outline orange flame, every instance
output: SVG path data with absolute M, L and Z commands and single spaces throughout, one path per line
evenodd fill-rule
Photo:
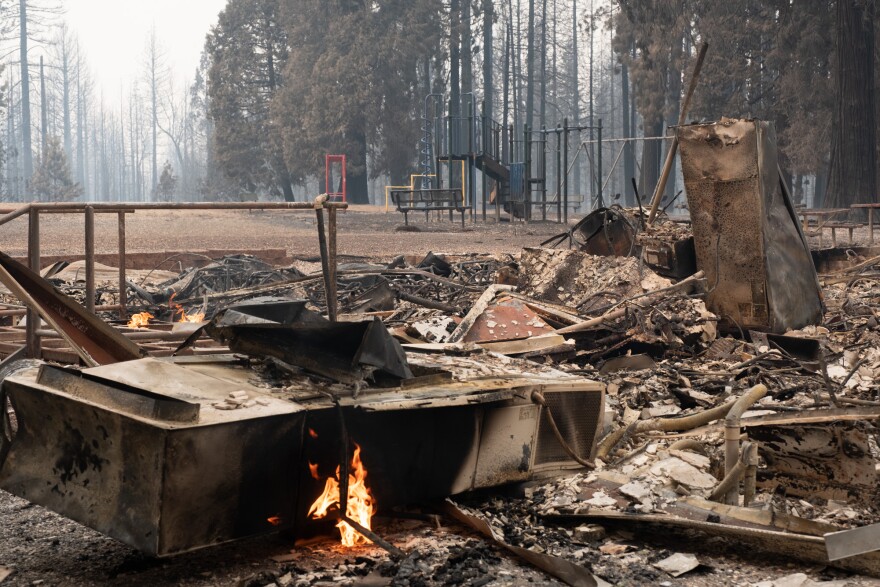
M 282 523 L 282 519 L 280 517 L 276 516 L 272 516 L 272 517 L 267 518 L 267 520 L 270 524 L 274 526 L 278 526 Z
M 318 438 L 318 434 L 312 429 L 310 428 L 309 427 L 308 432 L 311 438 L 316 439 Z
M 351 462 L 348 484 L 348 495 L 346 512 L 347 516 L 366 528 L 371 530 L 371 518 L 375 513 L 376 507 L 370 491 L 366 484 L 367 473 L 360 457 L 361 449 L 359 445 L 355 444 L 355 449 Z M 334 506 L 338 507 L 340 502 L 339 479 L 340 469 L 338 466 L 334 477 L 327 478 L 323 492 L 309 509 L 308 516 L 315 519 L 319 519 L 327 516 L 330 509 Z M 344 546 L 351 547 L 361 544 L 368 544 L 372 542 L 342 520 L 341 519 L 336 525 L 341 535 L 341 542 Z M 310 465 L 310 469 L 317 477 L 317 465 Z
M 195 323 L 204 321 L 205 315 L 204 311 L 191 314 L 187 314 L 182 306 L 174 302 L 177 292 L 174 292 L 169 299 L 169 307 L 173 313 L 180 316 L 179 322 L 188 322 Z
M 148 312 L 142 312 L 137 314 L 132 315 L 127 325 L 130 328 L 143 328 L 148 326 L 150 321 L 154 316 Z

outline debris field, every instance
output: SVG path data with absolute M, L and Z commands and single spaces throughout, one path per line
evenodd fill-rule
M 706 167 L 716 169 L 706 132 L 768 140 L 763 122 L 724 120 L 711 129 L 679 128 L 692 224 L 619 207 L 595 211 L 547 241 L 548 227 L 518 252 L 445 252 L 440 231 L 431 250 L 337 259 L 335 223 L 324 239 L 321 202 L 316 202 L 321 255 L 279 266 L 241 252 L 204 260 L 177 271 L 129 271 L 123 300 L 112 267 L 98 266 L 94 300 L 76 263 L 41 267 L 41 277 L 8 256 L 0 256 L 0 278 L 5 288 L 0 367 L 0 585 L 59 584 L 414 585 L 871 585 L 880 578 L 880 532 L 877 495 L 880 346 L 880 251 L 869 247 L 811 250 L 781 185 L 755 177 L 722 223 L 713 225 L 703 213 L 719 203 Z M 25 305 L 41 347 L 26 349 Z M 720 148 L 748 149 L 751 141 L 725 141 Z M 449 220 L 428 224 L 458 230 Z

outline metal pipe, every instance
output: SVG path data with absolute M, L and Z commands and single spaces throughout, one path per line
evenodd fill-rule
M 745 452 L 745 460 L 746 468 L 743 483 L 743 504 L 746 508 L 751 504 L 756 493 L 756 480 L 758 460 L 758 447 L 757 443 L 748 443 L 749 450 Z
M 330 289 L 328 301 L 328 310 L 334 317 L 338 315 L 338 295 L 337 290 L 338 286 L 337 275 L 337 216 L 335 207 L 328 209 L 328 254 L 328 259 L 329 281 Z M 332 313 L 330 308 L 332 304 Z
M 90 206 L 85 207 L 85 282 L 86 286 L 85 295 L 85 306 L 88 311 L 94 313 L 96 288 L 95 281 L 95 225 L 94 227 L 95 216 L 94 209 Z
M 562 187 L 561 188 L 562 175 L 563 177 L 561 158 L 561 139 L 562 141 L 561 127 L 557 124 L 556 131 L 556 189 L 557 211 L 557 222 L 561 222 L 561 211 L 560 206 L 561 200 L 560 196 Z
M 719 501 L 733 505 L 738 505 L 738 499 L 731 503 L 727 501 L 727 496 L 732 492 L 736 495 L 739 482 L 745 473 L 747 468 L 745 457 L 746 453 L 751 451 L 752 443 L 747 442 L 743 444 L 742 452 L 738 457 L 734 466 L 727 470 L 725 476 L 708 496 L 708 499 L 712 501 Z
M 325 291 L 325 297 L 329 319 L 334 322 L 336 321 L 335 308 L 331 301 L 331 295 L 332 287 L 330 274 L 328 246 L 324 229 L 323 208 L 316 204 L 315 208 L 320 252 L 322 267 L 322 273 Z
M 596 155 L 598 172 L 597 176 L 598 192 L 598 206 L 601 208 L 605 206 L 604 202 L 602 178 L 603 174 L 602 155 L 602 119 L 599 119 L 597 130 L 597 140 L 598 142 Z
M 118 295 L 119 309 L 119 318 L 125 320 L 128 314 L 127 309 L 126 261 L 126 221 L 124 212 L 118 212 L 118 247 L 119 291 Z
M 30 212 L 32 208 L 32 204 L 28 204 L 23 206 L 22 206 L 13 211 L 7 213 L 0 217 L 0 225 L 5 224 L 12 220 Z
M 5 317 L 23 316 L 27 314 L 27 310 L 23 308 L 19 309 L 0 310 L 0 318 Z M 100 305 L 95 308 L 96 312 L 115 311 L 120 309 L 120 304 L 112 304 L 110 305 Z
M 25 207 L 29 215 L 28 234 L 28 264 L 30 269 L 38 273 L 40 270 L 40 239 L 39 210 L 31 206 Z M 37 332 L 40 325 L 41 319 L 36 310 L 29 308 L 27 312 L 26 335 L 26 353 L 29 358 L 40 358 L 40 341 Z
M 569 135 L 568 120 L 566 116 L 563 123 L 563 164 L 559 171 L 564 174 L 562 185 L 562 214 L 557 218 L 567 225 L 568 209 L 568 185 L 567 181 L 568 175 L 568 149 Z
M 735 402 L 725 418 L 725 430 L 724 434 L 725 444 L 725 473 L 729 474 L 740 460 L 740 442 L 741 430 L 740 421 L 743 413 L 768 393 L 765 385 L 759 384 L 749 390 Z M 737 487 L 733 486 L 728 492 L 725 499 L 725 503 L 736 505 L 738 501 L 738 494 Z
M 43 212 L 49 212 L 62 210 L 81 211 L 90 206 L 97 211 L 154 210 L 255 210 L 284 209 L 305 211 L 314 209 L 315 204 L 311 202 L 152 202 L 138 203 L 116 202 L 50 202 L 46 203 L 35 203 L 30 206 Z M 333 207 L 345 210 L 349 205 L 339 202 L 324 202 L 322 207 L 327 208 Z
M 193 330 L 167 331 L 159 331 L 143 329 L 143 331 L 135 332 L 121 332 L 121 334 L 130 340 L 135 341 L 172 341 L 185 340 L 193 334 Z M 42 336 L 48 338 L 61 338 L 60 334 L 53 330 L 46 329 L 42 329 L 37 332 Z

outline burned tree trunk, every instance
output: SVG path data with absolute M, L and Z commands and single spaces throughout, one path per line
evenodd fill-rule
M 857 203 L 873 202 L 877 196 L 876 103 L 874 80 L 874 34 L 875 0 L 839 0 L 837 4 L 837 101 L 833 121 L 830 177 L 825 202 L 826 207 L 844 207 Z

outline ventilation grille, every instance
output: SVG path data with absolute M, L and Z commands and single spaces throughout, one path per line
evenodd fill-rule
M 595 446 L 594 441 L 601 416 L 603 394 L 595 390 L 588 391 L 544 391 L 546 402 L 562 435 L 579 456 L 592 459 Z M 534 465 L 559 464 L 573 461 L 565 451 L 556 438 L 549 422 L 546 410 L 542 409 Z

